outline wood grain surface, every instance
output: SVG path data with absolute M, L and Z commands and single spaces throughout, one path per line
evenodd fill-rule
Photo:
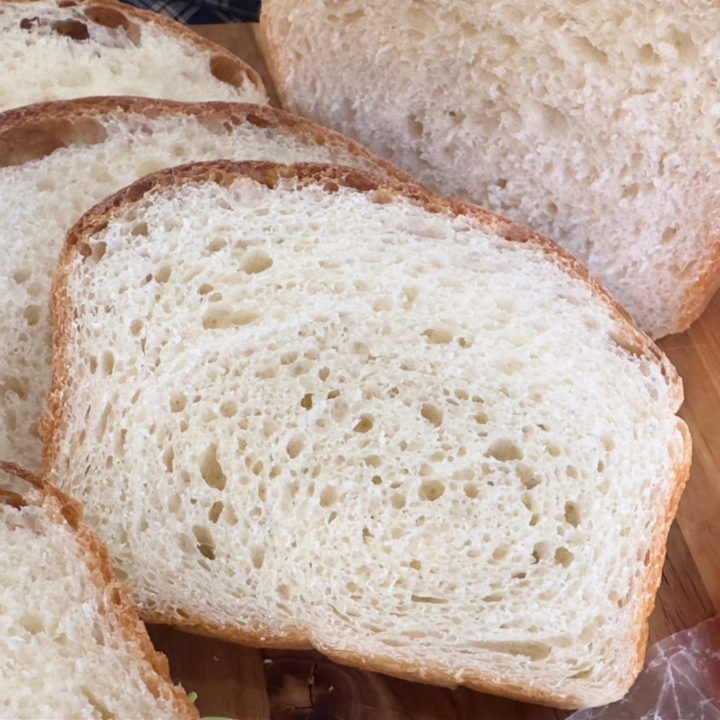
M 549 720 L 565 718 L 569 712 L 506 700 L 461 689 L 452 689 L 424 686 L 336 665 L 316 653 L 256 650 L 189 635 L 164 627 L 150 627 L 150 633 L 157 647 L 168 655 L 173 675 L 187 690 L 197 692 L 200 713 L 248 720 L 525 720 Z M 720 294 L 693 327 L 683 334 L 666 338 L 659 343 L 683 376 L 686 400 L 681 413 L 689 424 L 694 442 L 693 468 L 669 536 L 666 562 L 654 612 L 650 621 L 650 643 L 720 613 L 720 420 L 716 414 L 720 403 Z M 252 64 L 272 87 L 248 26 L 238 25 L 199 26 L 199 31 L 229 48 Z

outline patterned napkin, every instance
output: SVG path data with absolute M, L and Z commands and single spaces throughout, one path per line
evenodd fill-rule
M 256 22 L 259 18 L 261 0 L 123 0 L 139 8 L 155 11 L 169 16 L 185 24 L 210 24 L 232 22 Z

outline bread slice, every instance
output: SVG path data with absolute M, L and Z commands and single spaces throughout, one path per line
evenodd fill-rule
M 422 2 L 264 0 L 258 35 L 279 97 L 287 108 L 344 132 L 395 163 L 435 190 L 468 198 L 552 237 L 583 262 L 630 312 L 643 329 L 657 337 L 684 329 L 701 313 L 720 282 L 720 203 L 717 186 L 719 158 L 717 79 L 720 75 L 720 5 L 697 2 L 681 5 L 672 1 L 586 3 L 550 0 L 530 10 L 523 3 L 458 1 Z
M 131 601 L 130 593 L 115 580 L 105 547 L 83 523 L 79 505 L 51 487 L 39 485 L 30 475 L 4 463 L 0 463 L 7 474 L 21 474 L 38 486 L 22 495 L 0 494 L 0 578 L 0 718 L 198 718 L 198 714 L 183 689 L 170 681 L 166 657 L 155 651 Z
M 0 76 L 0 110 L 41 101 L 96 95 L 135 95 L 191 101 L 214 100 L 266 103 L 268 98 L 258 74 L 239 58 L 221 46 L 211 42 L 170 18 L 113 0 L 0 0 L 0 45 L 2 49 L 3 72 Z
M 51 278 L 67 229 L 92 205 L 148 172 L 187 161 L 223 157 L 285 161 L 310 160 L 343 163 L 402 178 L 406 176 L 342 136 L 278 110 L 255 105 L 214 103 L 197 105 L 148 99 L 104 98 L 47 103 L 0 114 L 0 293 L 4 309 L 0 321 L 0 457 L 37 472 L 42 452 L 36 426 L 50 385 L 51 329 L 47 314 Z
M 471 205 L 433 197 L 419 189 L 333 166 L 216 162 L 171 169 L 143 179 L 88 212 L 68 234 L 51 299 L 56 329 L 52 391 L 44 427 L 47 477 L 86 504 L 88 521 L 109 545 L 118 572 L 132 585 L 144 619 L 268 647 L 313 647 L 340 661 L 421 681 L 452 684 L 563 706 L 599 704 L 622 696 L 641 666 L 650 612 L 660 576 L 665 538 L 687 475 L 690 446 L 686 425 L 674 415 L 683 397 L 680 381 L 670 363 L 580 266 L 542 237 Z

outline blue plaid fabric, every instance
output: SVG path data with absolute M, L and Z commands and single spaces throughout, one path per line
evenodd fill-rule
M 165 14 L 185 24 L 209 24 L 231 22 L 254 22 L 258 20 L 260 12 L 261 0 L 122 0 L 137 7 Z

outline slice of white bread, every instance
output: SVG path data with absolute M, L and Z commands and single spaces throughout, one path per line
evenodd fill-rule
M 109 545 L 117 570 L 131 583 L 144 618 L 257 645 L 316 648 L 337 660 L 421 681 L 454 684 L 567 707 L 603 703 L 623 694 L 642 665 L 647 625 L 662 567 L 665 538 L 688 472 L 690 445 L 686 425 L 674 415 L 682 399 L 681 383 L 672 365 L 587 273 L 549 241 L 473 206 L 436 198 L 419 189 L 333 166 L 215 162 L 176 168 L 147 177 L 94 208 L 69 232 L 51 297 L 56 329 L 51 397 L 43 426 L 46 476 L 86 505 L 87 519 Z
M 112 0 L 0 0 L 0 46 L 2 50 L 2 73 L 0 77 L 0 110 L 42 101 L 97 95 L 136 95 L 190 101 L 215 100 L 266 103 L 267 96 L 259 75 L 237 56 L 167 17 Z
M 529 6 L 521 2 L 333 0 L 264 0 L 259 37 L 280 98 L 287 108 L 344 132 L 395 163 L 435 190 L 471 199 L 550 236 L 581 260 L 629 311 L 644 330 L 657 337 L 684 329 L 700 314 L 720 282 L 720 197 L 717 180 L 720 164 L 718 81 L 720 74 L 720 4 L 661 0 L 596 3 L 549 0 Z
M 103 198 L 151 171 L 189 161 L 222 157 L 284 161 L 311 160 L 343 163 L 402 178 L 398 170 L 341 136 L 283 112 L 262 106 L 218 103 L 196 105 L 147 99 L 109 98 L 46 103 L 0 114 L 0 294 L 4 308 L 0 321 L 0 459 L 11 460 L 32 471 L 39 470 L 42 451 L 36 425 L 50 384 L 51 328 L 48 317 L 50 282 L 66 232 L 81 214 Z
M 36 486 L 22 496 L 0 491 L 0 609 L 0 718 L 37 720 L 43 718 L 198 718 L 198 714 L 182 688 L 171 683 L 166 657 L 155 651 L 133 605 L 129 591 L 115 580 L 105 547 L 83 523 L 79 505 L 55 489 L 38 483 L 27 473 L 1 462 L 4 473 L 19 474 Z

